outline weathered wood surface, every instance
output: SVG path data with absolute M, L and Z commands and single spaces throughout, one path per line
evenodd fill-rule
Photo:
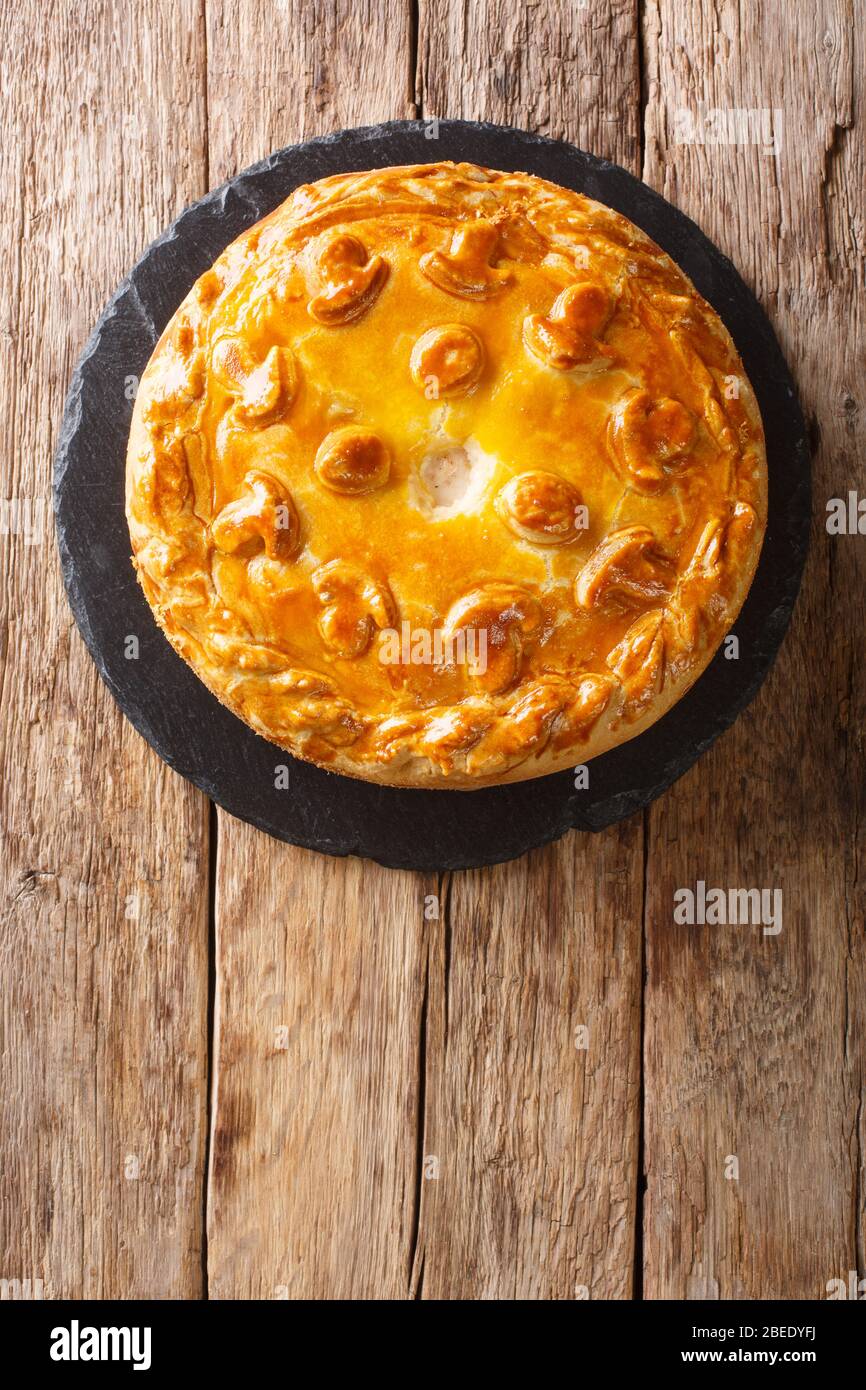
M 636 1197 L 642 848 L 639 823 L 589 842 L 576 839 L 507 868 L 455 877 L 446 891 L 418 876 L 337 863 L 279 846 L 221 815 L 218 867 L 218 1025 L 209 1238 L 211 1296 L 289 1296 L 574 1297 L 581 1286 L 596 1296 L 628 1296 L 632 1286 Z M 459 114 L 476 78 L 472 46 L 483 42 L 490 87 L 474 91 L 475 116 L 565 133 L 637 168 L 637 49 L 626 6 L 600 31 L 565 7 L 551 7 L 545 29 L 569 70 L 617 71 L 614 55 L 624 40 L 630 53 L 601 106 L 588 88 L 585 117 L 567 110 L 561 89 L 541 115 L 520 85 L 501 80 L 525 39 L 525 18 L 516 31 L 508 7 L 471 8 L 471 45 L 462 51 L 462 7 L 423 7 L 417 28 L 418 74 L 411 83 L 406 7 L 374 7 L 364 21 L 354 8 L 310 26 L 292 6 L 280 15 L 274 44 L 257 43 L 268 7 L 245 4 L 224 13 L 212 6 L 208 33 L 211 182 L 278 146 L 319 130 L 416 113 Z M 283 81 L 286 54 L 312 78 L 306 89 Z M 439 918 L 424 919 L 424 896 L 440 897 Z M 526 74 L 527 93 L 539 91 L 541 69 Z M 579 1027 L 589 1030 L 588 1051 L 575 1045 Z M 273 1046 L 280 1026 L 289 1034 L 283 1052 Z M 250 119 L 248 91 L 261 93 Z
M 641 817 L 595 838 L 573 836 L 509 866 L 452 877 L 446 919 L 430 937 L 423 1153 L 439 1157 L 439 1180 L 423 1181 L 414 1290 L 432 1298 L 522 1298 L 629 1297 L 633 1287 L 638 1178 L 639 1080 L 643 834 Z M 467 7 L 454 3 L 422 5 L 418 35 L 418 87 L 424 114 L 492 120 L 565 138 L 639 171 L 639 75 L 637 31 L 633 6 L 615 2 L 602 13 L 568 4 L 510 5 L 504 1 Z
M 415 1221 L 420 1017 L 423 1005 L 421 968 L 424 880 L 359 862 L 336 861 L 274 842 L 220 813 L 217 870 L 217 922 L 215 1076 L 208 1219 L 210 1297 L 405 1297 Z M 411 116 L 409 12 L 403 4 L 317 6 L 246 3 L 208 6 L 208 92 L 212 184 L 285 144 L 341 126 Z
M 2 924 L 0 928 L 0 1094 L 2 1098 L 2 1155 L 0 1159 L 0 1275 L 7 1295 L 29 1291 L 57 1297 L 199 1297 L 202 1286 L 202 1223 L 207 1055 L 207 802 L 167 770 L 121 716 L 95 674 L 61 590 L 50 505 L 52 448 L 72 367 L 106 298 L 139 252 L 183 206 L 204 191 L 204 103 L 201 82 L 202 34 L 190 5 L 155 6 L 143 30 L 123 5 L 44 6 L 36 0 L 0 5 L 4 139 L 0 142 L 3 194 L 0 278 L 2 497 L 35 508 L 42 521 L 30 545 L 5 505 L 0 550 L 3 610 Z
M 750 711 L 649 814 L 647 924 L 644 1294 L 650 1298 L 822 1298 L 830 1280 L 864 1268 L 864 1044 L 866 1040 L 866 947 L 862 872 L 864 539 L 826 534 L 826 500 L 863 485 L 864 249 L 864 14 L 849 5 L 723 7 L 702 3 L 648 5 L 644 12 L 646 111 L 645 179 L 692 216 L 731 258 L 765 304 L 795 371 L 815 444 L 813 546 L 793 628 L 773 672 Z M 674 926 L 673 891 L 699 881 L 723 887 L 775 887 L 782 893 L 782 932 L 764 935 L 761 926 Z M 690 111 L 707 130 L 709 110 L 774 110 L 775 154 L 758 145 L 677 143 L 677 134 L 692 133 L 677 112 Z
M 798 376 L 817 446 L 814 548 L 793 632 L 761 697 L 714 750 L 650 812 L 596 838 L 573 836 L 510 866 L 436 879 L 293 851 L 219 813 L 209 895 L 207 803 L 165 769 L 122 720 L 93 672 L 62 598 L 51 537 L 1 536 L 6 615 L 3 820 L 0 1278 L 43 1278 L 51 1294 L 108 1296 L 533 1298 L 822 1296 L 827 1280 L 864 1267 L 864 945 L 862 885 L 862 538 L 826 536 L 823 502 L 859 486 L 863 465 L 863 19 L 841 0 L 802 14 L 769 1 L 742 14 L 734 3 L 441 3 L 178 0 L 172 5 L 88 3 L 52 17 L 31 1 L 0 0 L 6 128 L 2 264 L 4 498 L 48 498 L 51 448 L 71 365 L 102 302 L 135 254 L 185 203 L 274 148 L 325 130 L 418 114 L 498 120 L 573 140 L 634 170 L 683 208 L 731 255 L 767 307 Z M 673 891 L 702 879 L 728 887 L 782 887 L 784 930 L 674 926 Z M 712 107 L 783 108 L 782 151 L 678 143 L 683 118 Z M 215 922 L 211 1131 L 203 1259 L 208 905 Z

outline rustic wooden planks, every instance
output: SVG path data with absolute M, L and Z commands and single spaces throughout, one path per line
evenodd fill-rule
M 639 822 L 594 840 L 571 840 L 508 868 L 454 878 L 446 886 L 366 865 L 334 863 L 281 847 L 221 816 L 217 883 L 218 1015 L 209 1234 L 211 1296 L 564 1297 L 629 1294 L 633 1274 L 638 1106 L 642 846 Z M 398 6 L 324 13 L 314 31 L 290 8 L 273 44 L 257 41 L 263 12 L 246 7 L 209 9 L 209 88 L 211 181 L 312 130 L 411 114 L 408 10 Z M 474 96 L 474 116 L 580 131 L 554 94 L 555 114 L 538 118 L 526 103 L 497 87 L 497 70 L 507 63 L 506 14 L 471 11 L 465 54 L 457 6 L 422 8 L 418 28 L 417 92 L 435 95 L 430 114 L 460 115 L 473 72 L 472 45 L 488 44 L 493 87 Z M 637 157 L 637 48 L 626 5 L 600 31 L 565 7 L 548 6 L 535 15 L 571 71 L 620 66 L 606 105 L 587 87 L 585 124 L 610 136 L 602 151 L 634 165 Z M 305 106 L 296 87 L 290 101 L 279 81 L 284 66 L 315 75 Z M 250 125 L 243 93 L 264 93 Z M 621 45 L 630 32 L 630 61 L 622 62 Z M 578 1046 L 580 1028 L 588 1031 L 588 1051 Z
M 1 282 L 3 493 L 20 511 L 4 511 L 0 547 L 4 618 L 3 719 L 0 1076 L 4 1115 L 0 1169 L 0 1272 L 5 1296 L 190 1297 L 200 1296 L 206 1057 L 207 812 L 205 799 L 174 777 L 125 722 L 95 673 L 62 594 L 50 509 L 52 447 L 72 366 L 104 301 L 140 250 L 202 187 L 205 128 L 200 76 L 201 38 L 194 6 L 179 3 L 153 9 L 144 28 L 121 3 L 49 8 L 27 0 L 0 6 L 4 134 L 0 155 L 4 190 Z M 20 522 L 29 516 L 35 527 L 29 544 Z
M 452 877 L 444 917 L 428 926 L 428 1007 L 425 1034 L 426 1096 L 423 1153 L 438 1161 L 438 1178 L 423 1175 L 413 1291 L 430 1298 L 538 1298 L 629 1297 L 632 1291 L 638 1179 L 639 1067 L 643 853 L 641 818 L 596 837 L 574 836 L 509 866 Z M 636 169 L 639 149 L 637 34 L 633 6 L 613 3 L 604 14 L 570 5 L 452 4 L 421 6 L 419 29 L 419 81 L 425 114 L 488 119 L 561 136 Z
M 824 501 L 863 486 L 863 17 L 843 0 L 805 8 L 620 0 L 607 3 L 280 3 L 212 0 L 132 7 L 106 0 L 62 12 L 0 2 L 3 89 L 7 99 L 0 289 L 4 499 L 0 546 L 5 624 L 0 1057 L 0 1280 L 39 1281 L 48 1296 L 270 1297 L 516 1298 L 825 1296 L 827 1280 L 866 1273 L 866 1115 L 862 1104 L 866 975 L 863 887 L 863 538 L 826 535 Z M 106 295 L 146 242 L 201 191 L 274 148 L 317 132 L 417 113 L 505 121 L 572 140 L 643 174 L 727 250 L 768 308 L 798 376 L 816 447 L 814 548 L 793 632 L 761 697 L 713 751 L 647 815 L 594 838 L 576 836 L 512 865 L 439 880 L 291 850 L 220 814 L 212 909 L 216 928 L 212 1116 L 206 1253 L 203 1190 L 207 1026 L 208 818 L 205 800 L 172 775 L 123 722 L 93 671 L 62 597 L 48 515 L 51 447 L 71 366 Z M 672 893 L 701 879 L 728 887 L 781 886 L 784 928 L 675 926 Z M 781 150 L 679 143 L 708 108 L 782 109 Z M 647 974 L 641 1074 L 642 923 Z
M 415 1223 L 424 893 L 433 890 L 422 878 L 356 862 L 341 862 L 278 844 L 227 816 L 220 815 L 216 894 L 217 929 L 215 1067 L 209 1210 L 209 1285 L 211 1297 L 404 1297 L 408 1291 Z M 331 129 L 412 115 L 409 11 L 401 4 L 303 6 L 246 3 L 208 6 L 208 95 L 212 184 L 282 145 Z
M 510 0 L 480 0 L 468 6 L 452 0 L 422 0 L 419 6 L 417 90 L 425 115 L 509 123 L 556 138 L 575 141 L 583 148 L 612 159 L 639 174 L 640 134 L 640 58 L 636 9 L 631 0 L 582 0 L 548 0 L 532 5 L 513 4 Z
M 446 886 L 443 914 L 428 924 L 427 1007 L 424 1032 L 425 1105 L 420 1216 L 413 1282 L 414 1293 L 437 1299 L 546 1299 L 629 1298 L 632 1289 L 637 1184 L 642 886 L 642 830 L 639 818 L 586 844 L 577 837 L 498 869 L 454 876 Z
M 216 1070 L 209 1209 L 210 1297 L 402 1298 L 408 1289 L 417 1186 L 416 1124 L 419 1080 L 419 1018 L 422 1008 L 420 948 L 424 885 L 409 874 L 384 872 L 359 861 L 326 861 L 300 850 L 277 856 L 262 836 L 233 836 L 223 821 L 219 838 Z
M 771 678 L 755 704 L 704 760 L 651 810 L 647 876 L 646 1117 L 645 1297 L 826 1298 L 827 1282 L 863 1265 L 863 1076 L 866 963 L 862 890 L 863 538 L 826 535 L 824 502 L 862 484 L 863 234 L 863 16 L 844 4 L 793 7 L 666 3 L 645 8 L 647 111 L 645 178 L 691 214 L 733 259 L 768 308 L 796 372 L 816 445 L 813 550 L 792 631 Z M 783 892 L 783 931 L 765 937 L 760 926 L 673 926 L 673 891 L 701 880 L 724 887 L 778 886 Z M 754 145 L 679 144 L 676 137 L 714 108 L 780 109 L 778 155 Z

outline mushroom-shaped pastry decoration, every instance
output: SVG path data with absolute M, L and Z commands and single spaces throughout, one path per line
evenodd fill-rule
M 691 450 L 695 436 L 695 421 L 690 411 L 679 401 L 670 397 L 654 400 L 646 390 L 633 390 L 621 401 L 611 421 L 610 434 L 611 453 L 621 474 L 637 492 L 654 493 L 664 486 L 667 478 L 666 470 L 682 462 Z
M 388 276 L 388 263 L 379 255 L 369 257 L 361 241 L 351 234 L 340 234 L 331 239 L 320 252 L 317 261 L 317 272 L 319 280 L 319 293 L 310 300 L 308 308 L 311 316 L 326 326 L 339 326 L 355 321 L 367 311 L 379 294 Z
M 559 371 L 570 371 L 577 367 L 611 359 L 615 354 L 600 338 L 611 316 L 612 304 L 608 290 L 590 281 L 569 285 L 559 294 L 547 315 L 531 314 L 523 322 L 523 338 L 526 348 L 542 363 Z
M 443 627 L 443 635 L 448 642 L 452 641 L 462 632 L 466 637 L 471 632 L 473 641 L 466 643 L 469 674 L 478 687 L 490 695 L 498 694 L 510 688 L 520 676 L 525 640 L 539 630 L 542 615 L 539 601 L 524 588 L 506 583 L 492 582 L 475 588 L 451 606 Z
M 658 546 L 654 532 L 643 525 L 631 525 L 612 532 L 596 546 L 576 578 L 574 592 L 576 604 L 587 611 L 609 597 L 634 601 L 656 602 L 669 593 L 673 577 L 671 564 Z
M 410 372 L 413 382 L 431 399 L 465 396 L 476 386 L 483 370 L 485 356 L 482 341 L 468 325 L 453 323 L 430 328 L 419 337 L 413 348 L 410 359 Z
M 390 454 L 383 440 L 372 430 L 355 426 L 343 426 L 329 433 L 318 448 L 314 463 L 314 472 L 321 483 L 331 491 L 351 496 L 368 493 L 384 485 L 390 474 Z
M 361 656 L 368 647 L 375 628 L 383 629 L 393 625 L 396 611 L 392 595 L 385 584 L 376 582 L 357 567 L 339 558 L 315 569 L 311 577 L 314 592 L 323 610 L 318 621 L 319 630 L 325 643 L 340 656 L 350 658 Z
M 562 477 L 544 470 L 532 470 L 516 475 L 506 483 L 496 497 L 495 506 L 499 517 L 512 533 L 522 539 L 537 545 L 548 546 L 564 545 L 575 540 L 584 527 L 583 508 L 580 495 L 575 487 Z
M 252 470 L 245 475 L 243 495 L 222 508 L 212 523 L 211 536 L 218 549 L 224 553 L 250 558 L 263 551 L 270 560 L 289 560 L 297 553 L 300 539 L 300 526 L 295 506 L 287 489 L 270 475 L 258 470 Z
M 280 419 L 293 403 L 298 390 L 298 368 L 291 348 L 273 345 L 260 364 L 256 362 L 245 343 L 236 337 L 226 335 L 216 340 L 211 352 L 211 370 L 222 386 L 238 399 L 235 409 L 238 418 L 246 425 L 264 427 Z
M 435 285 L 446 292 L 459 297 L 486 300 L 500 293 L 511 280 L 511 274 L 507 270 L 495 268 L 493 264 L 500 249 L 500 230 L 494 222 L 480 218 L 463 224 L 454 232 L 448 251 L 432 251 L 420 256 L 419 269 Z

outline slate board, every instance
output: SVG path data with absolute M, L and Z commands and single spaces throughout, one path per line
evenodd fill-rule
M 230 813 L 285 841 L 334 855 L 359 854 L 385 865 L 430 871 L 474 867 L 509 860 L 574 828 L 595 832 L 647 805 L 692 765 L 752 699 L 772 664 L 789 622 L 807 553 L 810 509 L 810 461 L 805 429 L 792 380 L 767 318 L 730 263 L 687 217 L 619 167 L 565 144 L 504 127 L 458 121 L 399 122 L 338 133 L 279 151 L 190 207 L 145 253 L 109 302 L 73 375 L 58 443 L 54 479 L 55 510 L 63 575 L 74 616 L 100 673 L 126 716 L 165 761 Z M 160 634 L 134 577 L 124 510 L 125 450 L 132 409 L 130 380 L 139 378 L 164 327 L 189 289 L 231 240 L 282 202 L 297 185 L 339 172 L 442 159 L 467 160 L 495 168 L 530 172 L 609 204 L 643 228 L 685 271 L 730 329 L 758 398 L 766 431 L 769 468 L 769 524 L 756 579 L 735 627 L 741 656 L 729 661 L 720 652 L 689 694 L 649 731 L 589 763 L 589 788 L 575 791 L 573 772 L 471 793 L 412 791 L 373 786 L 301 763 L 258 736 L 215 700 Z M 275 768 L 289 767 L 288 788 L 277 789 Z M 139 659 L 126 659 L 129 635 L 139 638 Z

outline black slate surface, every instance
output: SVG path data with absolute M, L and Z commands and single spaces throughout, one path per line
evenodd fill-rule
M 74 372 L 58 443 L 54 484 L 58 540 L 66 589 L 77 623 L 104 680 L 127 717 L 167 762 L 231 813 L 284 840 L 334 855 L 359 854 L 386 865 L 430 870 L 459 869 L 504 861 L 558 837 L 569 829 L 598 830 L 647 805 L 692 765 L 754 696 L 771 665 L 789 622 L 807 552 L 810 505 L 810 465 L 804 425 L 791 377 L 766 317 L 731 264 L 688 218 L 619 167 L 558 142 L 498 126 L 442 120 L 437 126 L 409 121 L 346 131 L 277 152 L 189 208 L 144 254 L 108 304 Z M 230 241 L 285 199 L 295 186 L 333 173 L 442 159 L 468 160 L 495 168 L 528 171 L 607 203 L 637 223 L 674 258 L 720 315 L 734 338 L 758 398 L 766 430 L 769 468 L 769 525 L 757 576 L 734 630 L 740 640 L 740 660 L 726 660 L 720 652 L 691 692 L 649 732 L 589 763 L 589 788 L 576 792 L 570 771 L 517 785 L 468 793 L 409 791 L 372 786 L 300 763 L 256 735 L 216 701 L 161 636 L 133 575 L 123 501 L 125 449 L 132 408 L 130 378 L 139 378 L 158 337 L 186 292 Z M 288 788 L 275 786 L 279 766 L 289 767 Z M 139 638 L 138 659 L 127 659 L 129 635 Z

